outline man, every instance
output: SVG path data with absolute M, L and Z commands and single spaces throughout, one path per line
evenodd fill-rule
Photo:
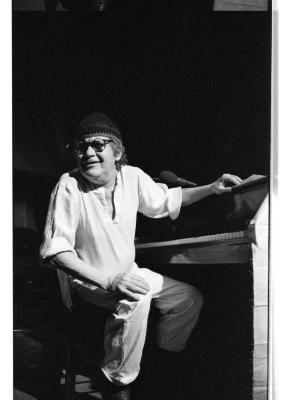
M 153 218 L 169 216 L 173 219 L 177 218 L 181 207 L 200 200 L 212 194 L 220 194 L 231 190 L 225 185 L 234 185 L 240 183 L 241 179 L 226 173 L 214 183 L 200 187 L 183 189 L 179 187 L 170 189 L 165 184 L 157 184 L 139 168 L 126 165 L 126 157 L 121 134 L 116 125 L 104 114 L 94 113 L 83 120 L 78 127 L 71 148 L 76 158 L 78 169 L 63 175 L 52 193 L 41 251 L 42 258 L 49 261 L 61 270 L 68 271 L 73 289 L 82 300 L 112 311 L 106 322 L 104 347 L 105 351 L 102 369 L 107 381 L 108 391 L 107 399 L 130 399 L 129 384 L 135 380 L 139 372 L 140 364 L 146 333 L 148 315 L 151 303 L 159 309 L 161 316 L 157 328 L 157 340 L 160 347 L 166 351 L 178 353 L 185 349 L 187 340 L 197 321 L 202 304 L 202 297 L 196 288 L 161 275 L 146 268 L 139 268 L 134 261 L 135 255 L 134 239 L 137 211 Z

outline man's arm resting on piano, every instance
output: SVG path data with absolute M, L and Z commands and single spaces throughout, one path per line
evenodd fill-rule
M 235 175 L 228 174 L 224 174 L 214 182 L 210 184 L 202 186 L 191 188 L 182 188 L 182 206 L 186 206 L 192 204 L 209 196 L 213 194 L 219 195 L 231 191 L 231 187 L 240 184 L 242 181 L 242 179 Z

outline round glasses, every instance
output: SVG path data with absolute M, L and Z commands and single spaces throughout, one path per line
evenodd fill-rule
M 105 148 L 108 143 L 113 142 L 113 140 L 109 139 L 96 139 L 90 142 L 77 142 L 72 145 L 67 145 L 66 148 L 70 150 L 74 153 L 80 155 L 82 155 L 86 153 L 88 148 L 90 147 L 96 152 L 103 152 Z

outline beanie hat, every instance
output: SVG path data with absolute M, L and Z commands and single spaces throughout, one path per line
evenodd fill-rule
M 75 142 L 81 138 L 85 138 L 95 136 L 97 135 L 106 136 L 113 139 L 116 139 L 122 142 L 122 136 L 118 128 L 110 119 L 107 115 L 102 113 L 94 112 L 81 121 L 76 131 L 74 138 Z

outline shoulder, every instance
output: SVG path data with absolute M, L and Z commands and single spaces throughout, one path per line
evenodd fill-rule
M 152 181 L 151 177 L 140 168 L 133 166 L 127 165 L 123 167 L 121 171 L 123 182 L 126 182 L 126 185 L 132 186 L 130 185 L 141 187 L 149 185 Z
M 77 185 L 77 174 L 78 170 L 72 170 L 61 175 L 58 182 L 58 185 L 65 187 L 70 187 Z
M 122 168 L 124 169 L 123 174 L 124 182 L 127 182 L 127 185 L 137 187 L 138 190 L 140 194 L 144 192 L 152 193 L 151 192 L 151 190 L 155 190 L 155 188 L 157 185 L 151 177 L 145 172 L 140 168 L 136 167 L 128 166 L 126 166 Z
M 140 168 L 134 166 L 128 165 L 124 165 L 121 169 L 121 170 L 124 174 L 129 175 L 137 174 L 140 169 Z
M 76 195 L 80 190 L 80 175 L 78 169 L 67 172 L 61 175 L 57 184 L 54 189 L 54 192 L 63 192 L 67 193 L 71 195 Z
M 122 174 L 126 177 L 126 176 L 131 178 L 136 177 L 134 178 L 138 178 L 141 176 L 146 175 L 143 170 L 138 167 L 128 165 L 124 165 L 121 170 Z

